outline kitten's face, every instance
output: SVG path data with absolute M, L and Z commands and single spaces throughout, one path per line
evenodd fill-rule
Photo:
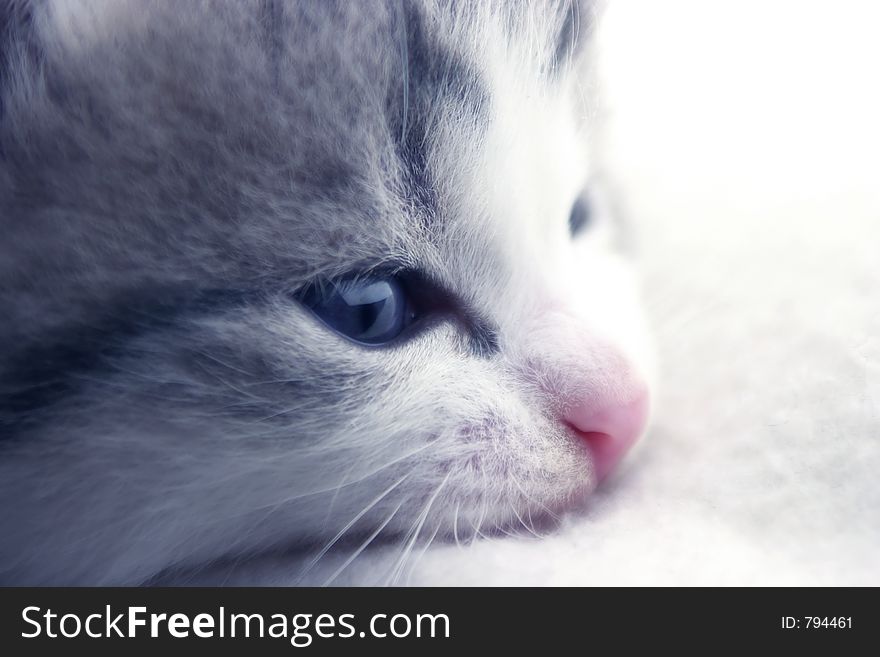
M 27 81 L 4 90 L 0 209 L 8 239 L 0 252 L 3 301 L 14 310 L 2 322 L 0 373 L 7 399 L 1 413 L 10 437 L 0 444 L 3 581 L 133 582 L 173 566 L 193 566 L 223 557 L 291 547 L 316 551 L 340 534 L 357 544 L 370 537 L 413 542 L 440 536 L 461 538 L 536 521 L 568 507 L 589 492 L 643 430 L 647 408 L 642 325 L 629 270 L 614 246 L 614 226 L 590 192 L 584 79 L 569 14 L 519 16 L 511 9 L 376 6 L 364 17 L 357 3 L 231 4 L 207 13 L 191 7 L 172 15 L 139 2 L 121 12 L 118 3 L 89 2 L 28 15 L 29 45 L 7 57 Z M 46 70 L 38 83 L 35 60 Z

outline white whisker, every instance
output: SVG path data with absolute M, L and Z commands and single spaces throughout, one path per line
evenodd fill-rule
M 539 501 L 536 503 L 534 499 L 529 496 L 522 487 L 519 481 L 515 477 L 511 477 L 514 483 L 518 489 L 528 502 L 532 505 L 536 504 L 546 511 L 549 516 L 558 522 L 560 519 L 559 515 L 555 513 L 551 510 L 545 505 Z
M 352 563 L 356 560 L 390 522 L 406 500 L 402 500 L 395 508 L 389 516 L 379 526 L 337 570 L 324 582 L 322 586 L 328 586 Z
M 340 530 L 319 552 L 302 571 L 297 581 L 298 583 L 309 572 L 343 535 L 380 501 L 410 476 L 410 473 L 407 473 L 377 496 Z
M 438 521 L 436 527 L 417 558 L 413 561 L 408 573 L 406 581 L 406 585 L 409 586 L 410 580 L 414 571 L 435 539 L 442 525 L 442 521 Z
M 322 525 L 326 529 L 327 523 L 331 516 L 340 492 L 343 488 L 348 478 L 358 463 L 357 461 L 353 461 L 351 465 L 347 469 L 340 483 L 335 490 L 327 508 Z
M 316 495 L 332 492 L 336 492 L 340 489 L 355 485 L 364 481 L 389 468 L 402 462 L 429 447 L 431 443 L 426 444 L 401 456 L 396 458 L 382 466 L 369 471 L 356 479 L 342 483 L 336 486 L 316 490 L 287 497 L 270 505 L 266 505 L 250 509 L 248 512 L 267 508 L 273 511 L 284 504 Z
M 530 527 L 525 523 L 512 502 L 509 502 L 509 506 L 520 523 L 523 527 L 525 529 L 537 539 L 543 538 L 539 535 Z
M 457 529 L 458 517 L 460 509 L 460 500 L 457 500 L 454 515 L 453 530 L 453 534 L 456 544 L 458 548 L 462 548 L 459 538 Z
M 414 529 L 410 533 L 412 537 L 408 540 L 402 553 L 392 570 L 392 575 L 387 583 L 395 582 L 399 577 L 410 553 L 429 514 L 431 507 L 451 475 L 451 470 L 443 480 L 434 492 L 417 518 L 417 523 Z

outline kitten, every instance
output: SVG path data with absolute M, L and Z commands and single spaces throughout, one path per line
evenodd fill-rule
M 644 333 L 630 270 L 613 245 L 613 229 L 588 194 L 590 117 L 585 58 L 590 9 L 567 2 L 350 2 L 79 0 L 43 3 L 7 0 L 0 11 L 0 300 L 0 581 L 7 584 L 127 584 L 144 582 L 162 572 L 286 549 L 314 555 L 338 539 L 354 547 L 376 540 L 411 545 L 433 538 L 459 539 L 549 519 L 583 499 L 644 430 L 649 398 L 642 367 Z

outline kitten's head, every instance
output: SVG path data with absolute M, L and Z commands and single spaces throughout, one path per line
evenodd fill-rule
M 0 208 L 4 237 L 0 250 L 0 483 L 0 579 L 15 582 L 136 582 L 163 569 L 278 548 L 316 550 L 342 533 L 343 540 L 461 538 L 547 518 L 588 494 L 643 430 L 648 395 L 642 372 L 642 324 L 628 268 L 614 246 L 613 229 L 588 186 L 589 91 L 582 62 L 589 12 L 573 4 L 291 2 L 161 3 L 86 0 L 45 4 L 12 3 L 1 27 Z

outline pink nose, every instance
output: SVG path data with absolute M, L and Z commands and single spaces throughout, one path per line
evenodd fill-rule
M 641 435 L 645 428 L 649 411 L 649 394 L 642 392 L 630 402 L 609 404 L 597 407 L 596 403 L 586 403 L 573 408 L 565 415 L 565 419 L 589 448 L 598 481 L 605 479 Z

